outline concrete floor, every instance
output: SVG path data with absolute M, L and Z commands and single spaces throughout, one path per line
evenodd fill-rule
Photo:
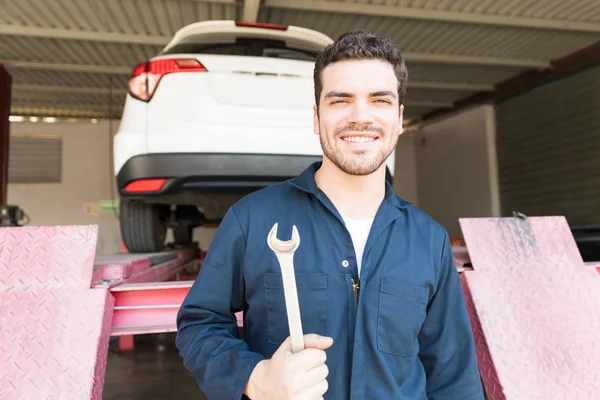
M 135 349 L 128 352 L 119 352 L 118 343 L 115 339 L 111 340 L 107 364 L 103 400 L 152 400 L 173 399 L 182 400 L 186 399 L 207 400 L 196 384 L 192 376 L 184 367 L 174 343 L 175 334 L 161 334 L 157 335 L 141 335 L 135 337 Z

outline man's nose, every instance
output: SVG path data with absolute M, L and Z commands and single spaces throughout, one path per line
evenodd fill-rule
M 350 112 L 349 119 L 348 123 L 359 124 L 369 124 L 373 123 L 373 115 L 370 109 L 367 104 L 360 102 L 355 102 L 352 106 Z

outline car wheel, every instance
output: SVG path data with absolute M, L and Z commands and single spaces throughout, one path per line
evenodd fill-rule
M 155 204 L 149 204 L 138 201 L 121 201 L 120 211 L 121 234 L 125 246 L 130 253 L 143 253 L 158 252 L 163 250 L 167 232 L 167 223 L 168 207 Z
M 192 243 L 193 237 L 193 227 L 189 225 L 182 225 L 180 226 L 176 226 L 173 230 L 173 236 L 175 244 L 180 245 L 187 245 Z

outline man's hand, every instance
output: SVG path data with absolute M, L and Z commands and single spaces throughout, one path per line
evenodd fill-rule
M 333 343 L 333 339 L 314 334 L 306 334 L 304 338 L 305 349 L 293 355 L 290 336 L 286 339 L 270 359 L 259 362 L 251 374 L 245 393 L 251 400 L 269 400 L 273 399 L 282 400 L 312 400 L 323 399 L 323 395 L 328 389 L 327 377 L 329 372 L 326 363 L 326 354 L 324 350 L 330 347 Z

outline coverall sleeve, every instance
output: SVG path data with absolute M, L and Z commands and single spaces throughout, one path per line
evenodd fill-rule
M 185 366 L 193 375 L 199 387 L 208 399 L 229 400 L 239 400 L 246 397 L 242 395 L 255 365 L 264 358 L 261 354 L 251 351 L 246 343 L 239 336 L 235 313 L 244 309 L 245 301 L 242 267 L 246 240 L 232 207 L 226 214 L 215 234 L 197 278 L 182 304 L 177 317 L 177 329 L 176 344 Z
M 448 234 L 444 231 L 443 245 L 439 278 L 437 289 L 428 306 L 427 316 L 419 335 L 420 350 L 419 355 L 425 370 L 427 379 L 427 400 L 455 399 L 468 400 L 483 400 L 484 396 L 476 356 L 473 335 L 458 272 L 455 266 Z

